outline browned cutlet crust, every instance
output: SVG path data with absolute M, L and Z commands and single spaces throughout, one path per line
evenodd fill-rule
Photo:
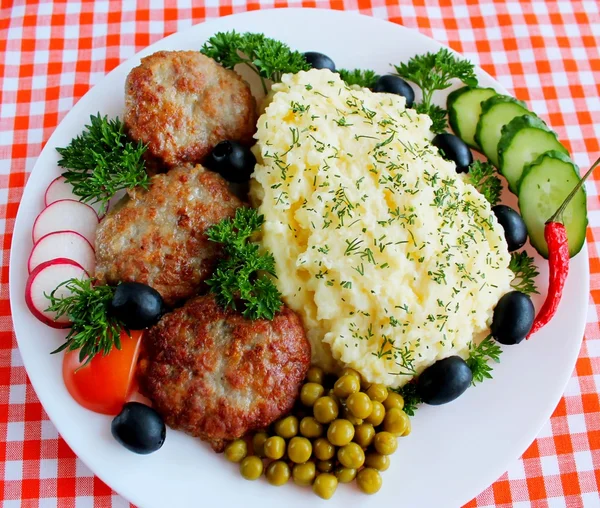
M 298 316 L 285 306 L 272 321 L 261 319 L 253 321 L 246 319 L 238 312 L 222 309 L 211 294 L 191 299 L 182 307 L 164 316 L 145 336 L 138 369 L 140 391 L 152 400 L 153 406 L 162 416 L 169 426 L 205 440 L 218 452 L 222 451 L 227 443 L 251 430 L 264 428 L 291 410 L 310 364 L 310 346 Z
M 96 277 L 100 283 L 113 285 L 123 281 L 134 281 L 146 284 L 156 289 L 168 305 L 172 305 L 197 294 L 203 281 L 209 277 L 221 252 L 219 246 L 207 239 L 204 231 L 226 217 L 233 217 L 237 208 L 243 203 L 231 193 L 225 180 L 218 175 L 198 165 L 194 167 L 177 167 L 167 173 L 154 176 L 148 191 L 138 188 L 129 192 L 129 199 L 111 210 L 99 224 L 96 235 Z
M 201 162 L 220 141 L 228 139 L 250 144 L 256 128 L 256 103 L 246 82 L 236 73 L 223 67 L 197 51 L 160 51 L 142 59 L 141 64 L 133 69 L 127 77 L 125 89 L 125 125 L 131 138 L 146 144 L 151 155 L 160 159 L 170 166 L 176 166 L 185 163 Z

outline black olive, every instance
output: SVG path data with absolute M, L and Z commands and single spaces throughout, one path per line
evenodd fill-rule
M 473 161 L 473 157 L 471 152 L 467 145 L 459 138 L 453 134 L 443 133 L 435 136 L 432 142 L 432 144 L 438 148 L 445 159 L 455 162 L 456 166 L 456 171 L 459 173 L 468 172 L 469 167 Z
M 396 94 L 406 98 L 406 107 L 410 108 L 413 104 L 415 95 L 411 86 L 404 80 L 398 76 L 390 75 L 384 75 L 379 77 L 376 83 L 372 88 L 373 92 L 379 92 Z
M 142 454 L 149 454 L 154 452 L 161 448 L 165 440 L 166 434 L 166 427 L 164 421 L 157 411 L 146 405 L 136 402 L 128 402 L 123 407 L 120 413 L 112 420 L 111 427 L 111 431 L 114 438 L 127 449 L 135 453 Z
M 423 371 L 417 381 L 417 392 L 425 403 L 432 405 L 440 405 L 453 401 L 465 392 L 472 382 L 472 372 L 464 360 L 458 356 L 451 356 L 438 361 Z
M 141 283 L 135 282 L 125 282 L 118 285 L 116 289 L 109 308 L 110 313 L 120 319 L 129 329 L 136 330 L 140 330 L 152 326 L 157 323 L 160 318 L 165 311 L 165 306 L 160 293 L 151 287 Z
M 255 156 L 249 148 L 236 141 L 227 140 L 218 143 L 209 155 L 205 162 L 205 166 L 209 169 L 220 174 L 222 177 L 231 182 L 238 183 L 243 183 L 248 181 L 254 169 L 256 162 Z
M 328 56 L 318 52 L 305 52 L 304 56 L 307 62 L 315 69 L 328 69 L 333 72 L 337 70 L 334 61 Z
M 529 296 L 519 291 L 511 291 L 503 296 L 499 301 L 495 307 L 492 321 L 491 330 L 493 337 L 499 342 L 507 345 L 518 344 L 525 338 L 531 329 L 535 316 L 535 311 L 534 306 Z
M 503 205 L 495 205 L 492 209 L 498 221 L 503 228 L 505 237 L 508 247 L 509 252 L 515 251 L 523 246 L 527 240 L 527 229 L 525 224 L 519 213 L 509 206 Z

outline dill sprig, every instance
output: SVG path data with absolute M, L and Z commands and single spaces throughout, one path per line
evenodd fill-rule
M 145 170 L 145 163 L 142 156 L 147 148 L 140 142 L 132 143 L 124 132 L 124 124 L 117 118 L 111 120 L 98 114 L 90 116 L 90 123 L 81 134 L 74 138 L 67 147 L 56 148 L 61 157 L 57 165 L 68 170 L 61 174 L 73 187 L 73 192 L 84 203 L 101 203 L 103 212 L 111 198 L 117 191 L 138 186 L 148 188 L 149 178 Z
M 491 373 L 493 369 L 488 363 L 489 359 L 499 364 L 502 351 L 499 345 L 493 339 L 490 334 L 476 347 L 472 341 L 469 345 L 469 356 L 466 362 L 472 373 L 473 377 L 472 384 L 474 385 L 492 377 Z
M 253 320 L 264 318 L 272 320 L 282 305 L 280 293 L 274 283 L 265 273 L 275 276 L 275 261 L 271 252 L 259 252 L 259 245 L 248 241 L 252 234 L 260 229 L 264 221 L 264 217 L 251 208 L 239 208 L 233 219 L 227 218 L 207 230 L 209 240 L 223 244 L 225 257 L 219 261 L 213 275 L 207 280 L 207 284 L 215 295 L 220 305 L 236 310 L 239 302 L 243 305 L 242 316 Z
M 403 387 L 395 389 L 391 389 L 402 396 L 404 400 L 404 404 L 403 411 L 409 416 L 414 416 L 418 405 L 422 403 L 422 400 L 417 391 L 417 385 L 415 382 L 411 382 L 404 385 Z
M 267 37 L 261 33 L 239 33 L 234 31 L 220 32 L 210 37 L 200 50 L 203 54 L 213 59 L 226 68 L 232 69 L 238 64 L 245 64 L 260 77 L 264 92 L 267 92 L 266 80 L 277 82 L 281 80 L 281 76 L 286 73 L 296 73 L 302 70 L 309 70 L 311 66 L 300 52 L 291 50 L 285 43 Z
M 474 66 L 471 62 L 458 58 L 444 48 L 435 53 L 428 53 L 414 56 L 406 63 L 394 66 L 398 75 L 416 84 L 422 91 L 422 102 L 414 107 L 418 112 L 427 114 L 432 117 L 433 123 L 431 129 L 434 133 L 440 133 L 444 131 L 447 125 L 446 120 L 446 110 L 432 104 L 433 93 L 438 90 L 443 90 L 451 86 L 453 79 L 457 79 L 469 86 L 473 87 L 477 86 L 478 82 L 474 72 Z
M 535 279 L 539 274 L 534 263 L 534 259 L 528 255 L 526 251 L 516 252 L 511 253 L 511 259 L 509 265 L 509 269 L 514 272 L 515 277 L 511 283 L 513 288 L 526 294 L 539 294 L 535 283 Z
M 79 350 L 79 359 L 84 365 L 90 362 L 99 353 L 106 355 L 112 350 L 113 346 L 120 350 L 120 331 L 127 328 L 119 319 L 109 313 L 109 306 L 115 291 L 114 287 L 102 285 L 94 286 L 92 279 L 81 280 L 73 278 L 61 283 L 49 294 L 44 295 L 51 301 L 47 311 L 56 312 L 56 318 L 66 315 L 73 323 L 64 343 L 51 353 L 57 353 L 66 349 L 70 351 Z M 62 288 L 72 293 L 68 296 L 56 296 L 57 291 Z
M 488 162 L 484 163 L 476 159 L 470 166 L 467 175 L 467 182 L 471 184 L 484 196 L 491 206 L 495 206 L 500 201 L 500 197 L 502 190 L 502 184 L 496 173 L 494 166 Z
M 349 86 L 356 85 L 365 88 L 372 88 L 378 80 L 379 76 L 378 74 L 371 70 L 367 70 L 355 69 L 353 70 L 341 69 L 338 71 L 342 80 L 346 82 Z

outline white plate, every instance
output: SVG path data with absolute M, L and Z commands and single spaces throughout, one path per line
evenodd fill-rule
M 273 489 L 264 481 L 249 482 L 241 479 L 236 467 L 198 440 L 169 429 L 163 449 L 149 456 L 138 456 L 122 448 L 110 435 L 110 418 L 87 411 L 72 401 L 61 380 L 61 356 L 48 354 L 64 339 L 64 331 L 52 330 L 36 320 L 25 307 L 24 296 L 32 224 L 43 205 L 44 189 L 58 174 L 56 146 L 65 146 L 97 110 L 108 115 L 122 115 L 124 79 L 131 68 L 139 64 L 140 57 L 158 50 L 198 49 L 211 34 L 222 30 L 255 31 L 280 39 L 301 51 L 318 50 L 330 55 L 341 68 L 372 68 L 382 73 L 391 70 L 390 63 L 404 61 L 414 54 L 438 50 L 442 45 L 422 35 L 397 25 L 354 14 L 331 11 L 286 9 L 252 12 L 213 20 L 163 39 L 112 71 L 105 79 L 82 98 L 56 129 L 39 157 L 24 193 L 16 222 L 10 260 L 10 297 L 16 336 L 28 375 L 47 413 L 73 451 L 107 484 L 137 505 L 147 507 L 224 506 L 296 507 L 307 506 L 357 506 L 456 507 L 467 502 L 493 482 L 523 453 L 556 406 L 573 369 L 583 335 L 589 289 L 587 252 L 585 248 L 571 263 L 571 270 L 557 317 L 532 340 L 504 349 L 502 363 L 494 368 L 494 379 L 469 390 L 458 400 L 445 406 L 420 408 L 414 420 L 412 436 L 401 440 L 389 470 L 383 474 L 383 487 L 377 496 L 364 496 L 353 486 L 341 485 L 331 501 L 322 501 L 309 490 L 290 485 Z M 505 94 L 502 86 L 481 70 L 477 71 L 482 86 L 490 86 Z M 540 260 L 542 282 L 547 279 L 546 261 Z

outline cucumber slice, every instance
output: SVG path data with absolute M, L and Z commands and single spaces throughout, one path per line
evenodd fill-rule
M 510 122 L 513 118 L 528 114 L 534 116 L 536 115 L 528 110 L 523 102 L 508 96 L 498 95 L 485 100 L 481 105 L 482 112 L 476 127 L 475 140 L 482 149 L 484 153 L 494 166 L 498 167 L 499 163 L 497 149 L 501 134 L 502 127 Z
M 447 107 L 450 125 L 455 134 L 463 140 L 466 144 L 475 149 L 480 149 L 474 138 L 477 125 L 481 112 L 481 103 L 491 97 L 498 94 L 493 88 L 474 88 L 465 86 L 450 93 L 447 99 Z
M 578 167 L 569 158 L 559 151 L 550 151 L 541 155 L 525 168 L 520 186 L 518 198 L 520 211 L 527 228 L 531 244 L 543 258 L 548 258 L 548 247 L 544 237 L 545 223 L 559 207 L 580 179 Z M 583 186 L 575 195 L 565 210 L 563 217 L 567 235 L 570 257 L 574 256 L 582 249 L 586 236 L 586 230 L 588 222 L 586 193 Z
M 507 180 L 511 191 L 517 195 L 524 167 L 545 152 L 553 150 L 569 155 L 567 149 L 559 142 L 555 133 L 549 129 L 543 121 L 537 117 L 525 115 L 515 118 L 502 128 L 502 134 L 498 144 L 499 170 Z

